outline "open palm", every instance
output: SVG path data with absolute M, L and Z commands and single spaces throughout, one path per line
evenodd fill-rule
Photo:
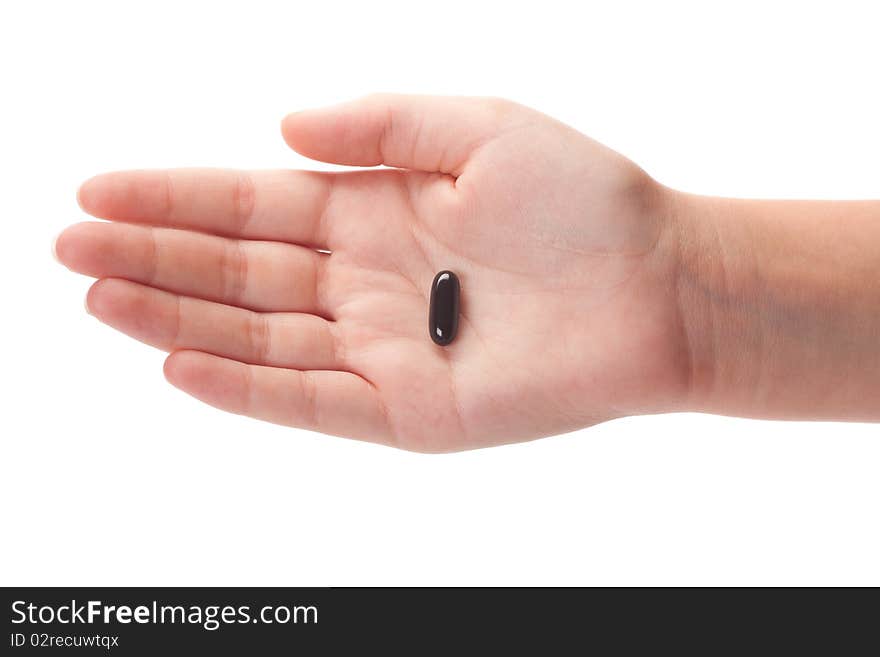
M 344 172 L 182 170 L 121 172 L 94 177 L 80 189 L 80 203 L 88 213 L 114 221 L 82 223 L 68 228 L 56 241 L 57 256 L 69 268 L 100 279 L 89 292 L 87 306 L 97 318 L 136 338 L 170 352 L 165 369 L 170 382 L 209 404 L 269 421 L 424 451 L 443 451 L 491 445 L 564 432 L 621 415 L 669 408 L 686 384 L 672 279 L 675 273 L 661 187 L 623 157 L 544 115 L 506 101 L 381 95 L 332 108 L 297 113 L 284 119 L 284 137 L 295 150 L 314 159 L 348 165 L 398 167 Z M 461 279 L 462 305 L 458 338 L 448 347 L 438 347 L 427 335 L 427 309 L 431 280 L 442 268 L 454 270 Z

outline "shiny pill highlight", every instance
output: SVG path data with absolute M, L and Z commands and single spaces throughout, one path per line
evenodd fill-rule
M 456 274 L 445 269 L 436 275 L 431 286 L 429 310 L 429 331 L 431 338 L 437 345 L 444 346 L 449 345 L 454 339 L 457 333 L 460 307 L 460 283 Z

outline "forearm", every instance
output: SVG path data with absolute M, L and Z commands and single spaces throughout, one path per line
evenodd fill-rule
M 674 290 L 680 313 L 689 384 L 689 408 L 701 411 L 766 418 L 868 420 L 880 419 L 880 202 L 768 201 L 709 198 L 670 192 L 667 206 L 670 224 L 677 241 Z

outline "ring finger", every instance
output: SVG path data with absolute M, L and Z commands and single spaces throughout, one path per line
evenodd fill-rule
M 168 352 L 189 348 L 251 364 L 310 370 L 343 370 L 334 322 L 307 313 L 262 313 L 171 293 L 121 279 L 103 279 L 96 282 L 89 291 L 86 302 L 89 312 L 101 321 L 134 338 Z

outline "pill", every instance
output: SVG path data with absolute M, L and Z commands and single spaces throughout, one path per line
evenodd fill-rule
M 460 283 L 456 274 L 445 269 L 436 275 L 431 286 L 429 312 L 429 330 L 431 338 L 435 343 L 441 346 L 449 345 L 455 338 L 458 326 L 460 303 Z

